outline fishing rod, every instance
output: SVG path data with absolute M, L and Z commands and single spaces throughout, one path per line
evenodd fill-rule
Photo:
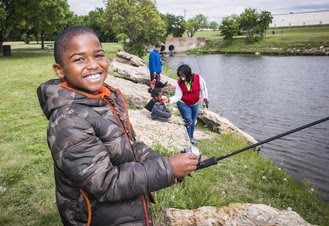
M 204 76 L 203 71 L 202 73 L 202 69 L 197 56 L 196 55 L 194 56 L 198 65 L 199 69 L 200 75 Z M 208 103 L 206 104 L 207 103 L 202 103 L 203 107 L 204 108 L 208 108 Z
M 280 134 L 267 139 L 254 144 L 243 148 L 232 152 L 222 156 L 216 157 L 212 157 L 203 161 L 199 162 L 197 166 L 197 170 L 209 167 L 210 166 L 215 165 L 221 160 L 227 158 L 245 151 L 255 147 L 269 142 L 280 138 L 296 132 L 315 125 L 326 121 L 329 120 L 329 116 L 325 118 L 321 119 L 310 123 L 299 127 Z

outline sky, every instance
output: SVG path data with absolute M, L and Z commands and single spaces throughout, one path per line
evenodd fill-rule
M 293 12 L 301 12 L 316 11 L 329 10 L 329 0 L 261 0 L 252 0 L 248 1 L 244 0 L 156 0 L 157 9 L 162 13 L 166 14 L 167 13 L 184 16 L 188 19 L 200 13 L 207 17 L 209 21 L 221 22 L 222 18 L 234 14 L 240 15 L 246 8 L 254 8 L 258 10 L 262 10 L 270 11 L 272 15 L 279 14 L 283 14 Z M 104 0 L 68 0 L 68 4 L 70 5 L 70 10 L 79 15 L 86 15 L 89 11 L 93 10 L 97 7 L 104 7 Z

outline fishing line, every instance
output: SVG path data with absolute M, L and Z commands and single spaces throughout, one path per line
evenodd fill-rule
M 243 148 L 232 152 L 222 156 L 216 157 L 212 157 L 203 161 L 199 162 L 197 166 L 197 170 L 200 169 L 202 169 L 210 166 L 215 165 L 221 160 L 227 158 L 245 151 L 258 146 L 272 141 L 288 135 L 307 128 L 326 121 L 329 120 L 329 116 L 325 118 L 321 119 L 302 126 L 296 128 L 288 131 L 269 138 L 267 139 L 254 144 Z

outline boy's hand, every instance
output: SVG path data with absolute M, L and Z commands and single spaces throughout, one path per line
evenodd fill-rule
M 184 177 L 184 176 L 189 174 L 194 171 L 197 167 L 198 162 L 197 157 L 195 154 L 191 153 L 184 153 L 182 154 L 178 154 L 170 157 L 169 160 L 173 169 L 174 177 L 178 178 L 179 177 Z
M 168 96 L 167 98 L 164 94 L 162 97 L 162 101 L 165 103 L 169 102 L 168 101 Z

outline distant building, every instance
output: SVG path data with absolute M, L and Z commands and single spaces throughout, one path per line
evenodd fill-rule
M 271 24 L 268 26 L 271 28 L 280 27 L 299 26 L 320 25 L 325 24 L 329 24 L 329 10 L 325 11 L 321 11 L 305 12 L 294 13 L 292 12 L 288 14 L 281 14 L 271 15 L 273 16 L 273 20 Z

